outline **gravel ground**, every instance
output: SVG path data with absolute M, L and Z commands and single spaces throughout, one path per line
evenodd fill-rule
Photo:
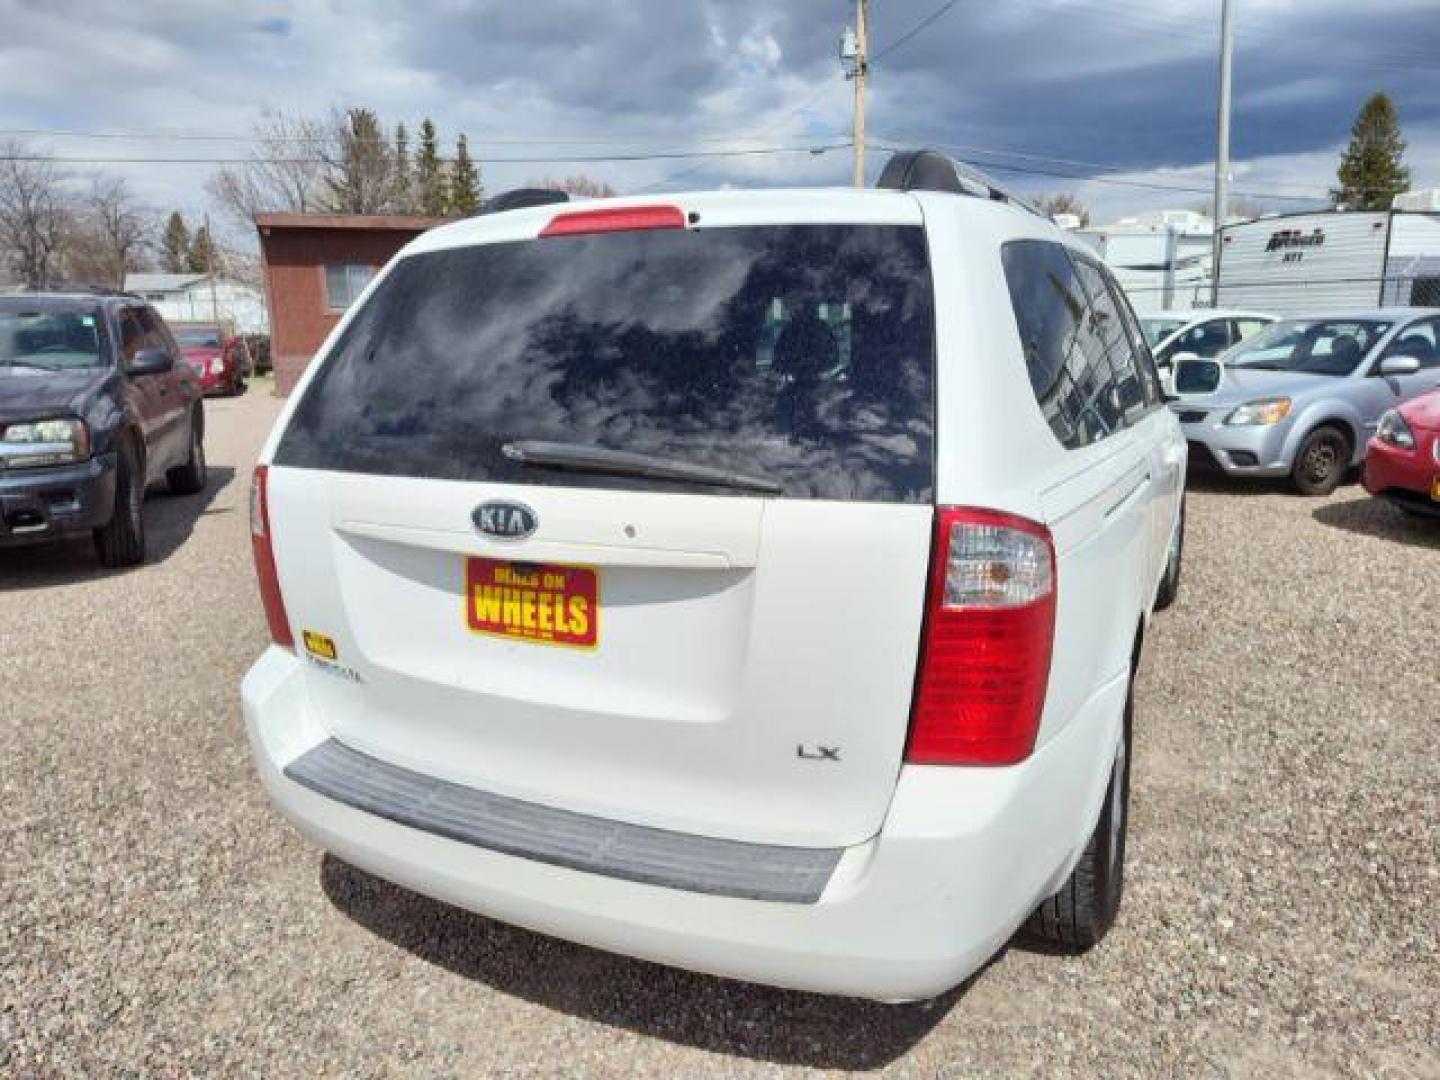
M 249 465 L 278 405 L 264 391 L 210 406 L 212 482 L 204 496 L 150 501 L 151 563 L 127 574 L 96 570 L 87 544 L 0 554 L 0 792 L 0 1075 L 735 1075 L 796 1069 L 889 1070 L 898 1075 L 1120 1074 L 1440 1076 L 1440 955 L 1437 951 L 1440 685 L 1435 634 L 1440 603 L 1440 527 L 1412 522 L 1351 487 L 1326 501 L 1212 483 L 1192 492 L 1186 574 L 1179 604 L 1153 625 L 1140 687 L 1128 896 L 1115 932 L 1087 958 L 1065 959 L 1009 949 L 966 988 L 924 1005 L 889 1007 L 775 991 L 660 968 L 512 929 L 419 897 L 324 856 L 301 841 L 266 804 L 248 763 L 236 688 L 265 637 L 250 566 L 244 507 Z

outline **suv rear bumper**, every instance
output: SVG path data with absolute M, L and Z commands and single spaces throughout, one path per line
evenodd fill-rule
M 93 529 L 109 522 L 114 507 L 116 458 L 114 454 L 101 454 L 81 463 L 59 467 L 17 470 L 0 473 L 0 546 L 22 545 Z
M 272 646 L 251 669 L 242 688 L 248 732 L 261 781 L 284 814 L 312 841 L 358 867 L 431 897 L 516 925 L 611 951 L 717 975 L 810 991 L 888 1000 L 910 1000 L 938 995 L 975 972 L 1000 948 L 1035 906 L 1064 882 L 1097 819 L 1120 726 L 1126 686 L 1123 675 L 1111 682 L 1023 765 L 998 770 L 904 766 L 881 833 L 868 842 L 844 849 L 817 902 L 775 902 L 651 884 L 507 854 L 397 822 L 331 798 L 285 775 L 287 767 L 331 739 L 304 693 L 304 660 Z

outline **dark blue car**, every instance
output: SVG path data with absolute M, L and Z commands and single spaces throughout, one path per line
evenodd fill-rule
M 141 300 L 129 295 L 61 294 L 0 295 L 0 546 L 27 544 L 85 532 L 92 533 L 100 563 L 112 567 L 140 564 L 145 558 L 143 503 L 146 487 L 163 479 L 174 493 L 196 493 L 205 487 L 204 418 L 200 384 L 161 317 Z

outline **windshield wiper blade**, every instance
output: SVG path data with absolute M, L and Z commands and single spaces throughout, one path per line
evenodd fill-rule
M 681 481 L 755 491 L 767 494 L 781 494 L 782 486 L 774 481 L 714 467 L 640 453 L 615 450 L 593 445 L 539 440 L 517 440 L 503 444 L 501 450 L 505 457 L 524 466 L 563 469 L 606 474 Z

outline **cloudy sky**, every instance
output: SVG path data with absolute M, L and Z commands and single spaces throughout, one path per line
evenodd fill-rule
M 840 32 L 854 10 L 845 0 L 539 0 L 314 0 L 253 4 L 231 1 L 0 0 L 0 134 L 71 159 L 223 158 L 245 153 L 244 138 L 264 106 L 322 115 L 334 106 L 369 105 L 389 124 L 432 116 L 445 139 L 464 129 L 492 192 L 547 174 L 586 172 L 625 192 L 752 184 L 846 182 L 850 151 L 639 161 L 504 161 L 824 147 L 848 139 L 851 94 L 835 56 Z M 1024 191 L 1076 191 L 1103 220 L 1149 207 L 1194 205 L 1206 199 L 1213 159 L 1219 0 L 959 0 L 912 37 L 909 32 L 943 6 L 942 0 L 872 0 L 871 138 L 882 144 L 941 144 L 994 169 Z M 1416 186 L 1440 186 L 1440 0 L 1237 0 L 1234 133 L 1235 188 L 1287 209 L 1324 196 L 1354 112 L 1369 92 L 1385 88 L 1398 103 Z M 201 212 L 209 163 L 90 163 L 124 174 L 151 204 Z M 873 153 L 872 178 L 885 154 Z

